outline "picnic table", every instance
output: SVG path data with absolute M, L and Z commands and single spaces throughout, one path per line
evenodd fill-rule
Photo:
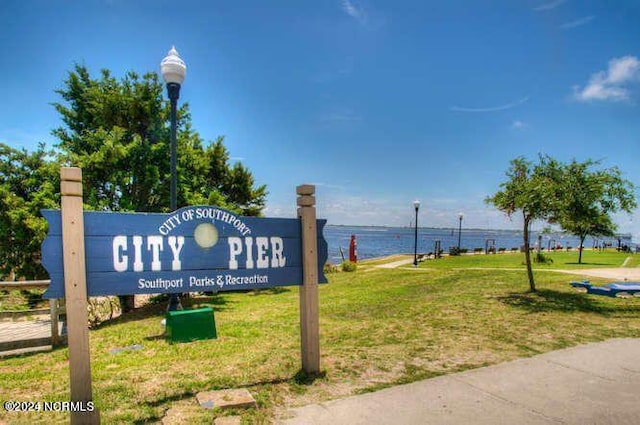
M 613 297 L 618 297 L 633 296 L 640 297 L 640 283 L 636 282 L 615 282 L 607 284 L 603 286 L 593 286 L 589 281 L 585 280 L 580 282 L 571 282 L 571 285 L 575 288 L 589 294 L 599 295 Z

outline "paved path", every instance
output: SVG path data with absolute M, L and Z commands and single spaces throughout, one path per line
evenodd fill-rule
M 640 281 L 640 268 L 592 268 L 594 269 L 571 270 L 550 270 L 557 272 L 578 275 L 589 277 L 599 277 L 622 281 L 626 280 L 631 281 Z
M 590 269 L 534 269 L 534 273 L 539 271 L 569 274 L 577 276 L 590 277 L 597 277 L 622 281 L 626 280 L 631 281 L 640 281 L 640 268 L 592 268 Z M 471 267 L 466 268 L 457 268 L 454 270 L 498 270 L 521 271 L 527 271 L 523 268 L 505 268 Z
M 390 388 L 376 392 L 293 409 L 291 418 L 280 423 L 284 424 L 370 425 L 385 424 L 524 424 L 608 424 L 622 425 L 640 424 L 640 339 L 615 339 L 600 343 L 584 345 L 528 358 Z
M 585 277 L 597 277 L 623 281 L 636 281 L 640 282 L 640 268 L 629 268 L 617 267 L 615 268 L 601 268 L 579 269 L 564 270 L 560 269 L 534 269 L 534 272 L 540 271 L 544 271 L 562 273 Z M 402 266 L 411 265 L 414 259 L 410 258 L 374 266 L 375 268 L 390 269 L 397 268 Z M 523 268 L 472 267 L 458 268 L 454 270 L 498 270 L 527 271 Z M 422 270 L 425 268 L 418 268 L 415 270 Z
M 404 259 L 388 263 L 373 266 L 377 268 L 390 269 L 405 265 L 412 264 L 413 264 L 413 258 L 406 258 L 408 259 Z
M 51 337 L 51 324 L 50 320 L 36 320 L 34 321 L 6 321 L 0 322 L 0 342 L 14 341 L 20 339 L 27 339 L 47 337 Z

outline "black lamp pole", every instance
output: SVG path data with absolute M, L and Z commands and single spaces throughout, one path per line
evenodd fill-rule
M 170 154 L 171 158 L 170 171 L 171 175 L 170 192 L 170 209 L 174 212 L 177 208 L 177 129 L 177 101 L 179 97 L 180 88 L 180 84 L 176 83 L 167 83 L 167 90 L 170 101 L 171 109 L 171 139 Z
M 171 175 L 170 190 L 170 207 L 171 211 L 177 210 L 177 125 L 177 103 L 181 86 L 177 83 L 169 82 L 167 85 L 167 90 L 170 101 L 171 109 L 171 136 L 170 155 L 171 159 L 170 170 Z M 183 310 L 179 295 L 173 292 L 170 296 L 169 303 L 167 309 L 169 311 Z
M 177 102 L 179 98 L 180 88 L 186 74 L 186 65 L 180 57 L 175 47 L 172 47 L 168 54 L 161 62 L 161 70 L 163 79 L 166 83 L 168 95 L 170 102 L 171 135 L 170 148 L 170 207 L 171 211 L 177 210 Z M 171 293 L 167 311 L 183 310 L 178 293 Z
M 459 222 L 458 247 L 458 252 L 460 251 L 461 243 L 461 228 L 462 224 L 463 216 L 462 214 L 459 214 Z
M 418 220 L 418 212 L 420 204 L 418 200 L 414 201 L 415 213 L 415 222 L 414 243 L 414 267 L 417 267 L 418 263 L 417 258 L 417 242 Z

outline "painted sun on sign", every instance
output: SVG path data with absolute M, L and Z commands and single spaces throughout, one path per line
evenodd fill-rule
M 220 208 L 208 206 L 193 206 L 166 214 L 84 212 L 88 295 L 114 295 L 251 289 L 302 284 L 301 228 L 299 219 L 242 217 Z M 45 295 L 48 299 L 64 296 L 62 231 L 60 210 L 42 210 L 49 224 L 49 233 L 43 244 L 43 264 L 51 276 L 51 284 Z M 327 258 L 327 247 L 321 233 L 326 220 L 317 220 L 318 232 L 318 274 L 320 283 L 327 283 L 322 268 Z

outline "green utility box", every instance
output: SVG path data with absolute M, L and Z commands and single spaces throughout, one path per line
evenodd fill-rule
M 197 309 L 173 311 L 166 312 L 166 332 L 167 336 L 171 342 L 187 342 L 202 339 L 213 339 L 217 338 L 213 309 L 208 307 Z

